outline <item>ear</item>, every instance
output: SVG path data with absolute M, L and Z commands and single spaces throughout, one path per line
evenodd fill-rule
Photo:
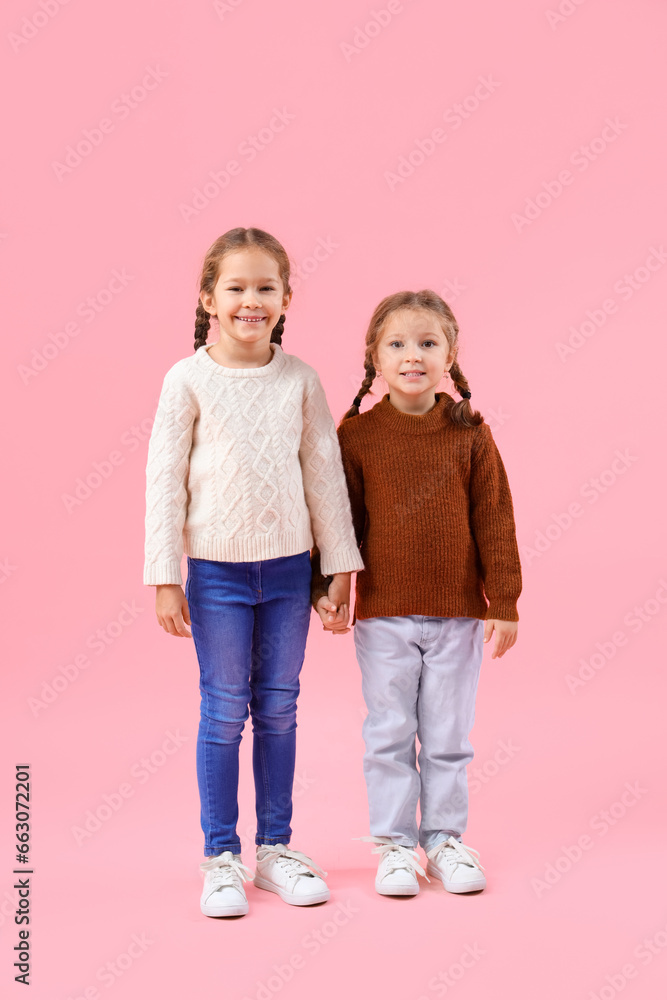
M 203 291 L 200 295 L 200 301 L 203 307 L 211 316 L 215 316 L 216 314 L 213 297 L 211 293 Z
M 289 292 L 284 294 L 283 301 L 282 310 L 285 311 L 289 308 L 292 298 L 293 292 Z

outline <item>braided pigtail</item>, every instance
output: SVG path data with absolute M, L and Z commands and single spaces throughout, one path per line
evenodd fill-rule
M 281 345 L 283 330 L 284 332 L 285 314 L 283 313 L 280 317 L 278 322 L 271 332 L 270 342 Z
M 341 423 L 345 420 L 351 417 L 359 414 L 359 408 L 362 400 L 365 395 L 370 392 L 373 382 L 376 377 L 376 372 L 374 364 L 370 355 L 370 350 L 367 350 L 364 367 L 365 367 L 366 375 L 361 384 L 359 392 L 355 398 L 352 405 L 345 413 L 341 419 Z
M 449 372 L 451 378 L 458 392 L 464 398 L 450 406 L 449 415 L 453 423 L 468 427 L 477 426 L 485 420 L 479 411 L 473 410 L 469 401 L 471 394 L 468 381 L 458 365 L 458 361 L 454 360 Z
M 210 314 L 204 308 L 199 300 L 196 311 L 194 350 L 196 351 L 206 343 L 210 326 Z

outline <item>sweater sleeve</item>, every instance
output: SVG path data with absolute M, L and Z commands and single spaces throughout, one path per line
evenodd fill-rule
M 143 581 L 146 585 L 182 584 L 181 563 L 183 552 L 182 534 L 187 511 L 189 463 L 194 422 L 197 415 L 196 407 L 179 372 L 171 368 L 164 379 L 149 443 L 146 471 L 145 554 Z
M 338 436 L 343 466 L 351 508 L 352 519 L 357 545 L 361 546 L 364 531 L 365 519 L 363 476 L 361 465 L 354 453 L 344 429 L 344 424 L 338 430 Z M 311 585 L 311 599 L 314 608 L 319 598 L 327 594 L 331 576 L 325 576 L 321 570 L 319 549 L 315 545 L 311 555 L 312 580 Z
M 480 556 L 485 594 L 489 602 L 485 618 L 509 621 L 519 621 L 516 603 L 522 588 L 521 568 L 515 530 L 513 505 L 505 468 L 488 425 L 484 423 L 477 428 L 478 436 L 472 452 L 470 479 L 470 523 Z
M 322 573 L 326 575 L 363 569 L 364 565 L 355 539 L 347 490 L 336 429 L 319 376 L 314 370 L 305 387 L 303 403 L 303 428 L 299 453 L 305 497 L 311 519 L 312 534 L 320 555 Z
M 354 531 L 357 545 L 361 546 L 364 532 L 366 516 L 363 473 L 361 461 L 355 451 L 344 423 L 339 428 L 338 434 L 342 460 L 351 510 Z

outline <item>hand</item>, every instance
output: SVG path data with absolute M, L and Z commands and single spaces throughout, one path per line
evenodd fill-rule
M 350 584 L 351 573 L 334 574 L 327 595 L 320 597 L 316 604 L 316 609 L 323 623 L 323 628 L 336 634 L 345 634 L 351 630 L 348 626 L 349 616 Z
M 495 628 L 496 636 L 496 642 L 491 658 L 500 657 L 512 647 L 516 643 L 518 628 L 518 622 L 487 619 L 484 623 L 484 643 L 489 642 Z
M 170 634 L 180 637 L 193 637 L 188 629 L 191 624 L 188 605 L 182 586 L 174 584 L 166 585 L 158 585 L 156 589 L 156 613 L 158 622 L 164 630 Z

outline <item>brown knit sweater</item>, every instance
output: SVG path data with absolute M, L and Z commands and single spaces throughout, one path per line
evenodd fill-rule
M 523 587 L 512 501 L 505 468 L 487 423 L 469 428 L 453 424 L 447 415 L 454 398 L 441 391 L 433 409 L 424 415 L 406 414 L 394 407 L 387 394 L 369 410 L 344 421 L 338 430 L 355 531 L 365 567 L 356 577 L 356 601 L 353 621 L 378 616 L 419 615 L 519 621 L 516 602 Z M 326 591 L 331 578 L 321 575 L 317 546 L 312 551 L 312 606 Z

